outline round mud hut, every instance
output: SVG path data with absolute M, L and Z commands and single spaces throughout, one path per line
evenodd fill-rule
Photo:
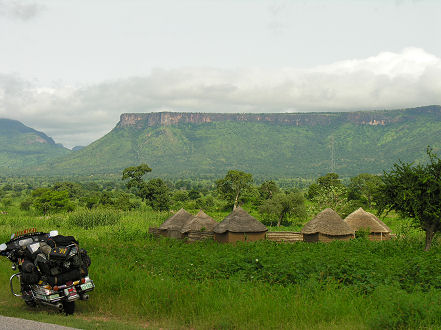
M 188 237 L 189 241 L 195 241 L 213 238 L 214 237 L 214 233 L 213 229 L 218 223 L 211 217 L 201 210 L 200 210 L 197 215 L 192 218 L 191 220 L 182 227 L 181 232 L 184 237 Z
M 353 212 L 346 217 L 344 221 L 350 226 L 352 230 L 356 231 L 363 230 L 368 230 L 369 234 L 368 238 L 373 241 L 379 241 L 386 240 L 390 239 L 391 230 L 388 226 L 377 217 L 371 213 L 367 212 L 360 207 L 359 209 Z
M 239 241 L 255 241 L 265 239 L 265 235 L 268 229 L 263 224 L 253 217 L 240 207 L 239 207 L 234 210 L 221 222 L 214 227 L 215 239 L 216 241 L 226 243 L 231 243 Z
M 181 231 L 182 227 L 186 225 L 193 217 L 193 215 L 189 213 L 182 208 L 179 211 L 165 221 L 159 228 L 161 235 L 172 238 L 179 238 L 177 239 L 183 238 Z
M 355 231 L 333 210 L 328 208 L 317 214 L 315 218 L 308 222 L 303 228 L 301 232 L 303 235 L 303 241 L 308 242 L 328 242 L 334 240 L 348 240 L 355 237 Z

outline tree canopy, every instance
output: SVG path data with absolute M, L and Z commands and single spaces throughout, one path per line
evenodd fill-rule
M 230 170 L 223 179 L 216 180 L 216 186 L 218 191 L 221 196 L 229 202 L 233 204 L 233 210 L 237 207 L 241 196 L 245 192 L 250 189 L 253 181 L 252 174 L 251 174 L 236 170 Z
M 431 246 L 434 235 L 441 230 L 441 160 L 428 147 L 427 152 L 430 161 L 426 164 L 417 164 L 403 162 L 395 163 L 391 171 L 384 173 L 382 180 L 384 184 L 379 187 L 378 209 L 381 212 L 389 210 L 394 210 L 405 216 L 412 218 L 426 233 L 425 250 L 429 250 Z

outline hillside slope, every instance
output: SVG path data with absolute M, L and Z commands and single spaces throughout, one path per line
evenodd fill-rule
M 68 154 L 71 151 L 56 143 L 52 139 L 43 133 L 26 126 L 20 122 L 15 120 L 5 119 L 0 119 L 0 168 L 4 171 L 12 171 L 16 172 L 21 169 L 30 166 L 36 166 L 51 160 L 57 157 Z
M 40 171 L 57 174 L 70 173 L 84 174 L 119 173 L 126 167 L 145 162 L 153 168 L 152 174 L 171 177 L 219 177 L 230 169 L 240 169 L 263 177 L 315 177 L 333 170 L 344 176 L 365 172 L 380 173 L 399 159 L 409 161 L 424 159 L 426 147 L 430 145 L 437 151 L 441 149 L 441 106 L 430 106 L 403 110 L 338 113 L 276 114 L 214 114 L 192 113 L 163 113 L 123 114 L 120 121 L 111 132 L 88 146 L 48 166 L 40 167 Z

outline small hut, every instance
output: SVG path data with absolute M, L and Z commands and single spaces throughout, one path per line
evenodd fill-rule
M 328 242 L 334 240 L 348 240 L 354 237 L 355 233 L 350 227 L 334 210 L 328 208 L 317 214 L 315 218 L 308 222 L 303 228 L 301 232 L 303 235 L 303 241 L 308 242 Z
M 165 221 L 159 228 L 161 235 L 172 238 L 182 238 L 183 236 L 181 232 L 182 227 L 186 225 L 193 217 L 193 216 L 182 208 L 179 211 Z
M 192 219 L 182 227 L 181 231 L 182 233 L 186 233 L 190 231 L 213 231 L 214 227 L 218 224 L 214 219 L 201 210 L 200 210 L 196 216 L 192 217 Z
M 255 241 L 265 239 L 265 233 L 267 232 L 267 228 L 263 224 L 253 217 L 240 207 L 238 207 L 219 223 L 214 228 L 215 240 L 219 242 Z
M 204 212 L 201 209 L 196 216 L 195 216 L 187 223 L 181 228 L 181 233 L 189 238 L 189 241 L 196 241 L 211 238 L 213 238 L 214 234 L 213 229 L 218 223 Z
M 377 241 L 386 240 L 390 239 L 391 230 L 388 226 L 377 217 L 371 213 L 367 212 L 360 207 L 360 208 L 352 213 L 346 217 L 344 221 L 355 231 L 362 230 L 369 230 L 369 239 L 373 241 Z

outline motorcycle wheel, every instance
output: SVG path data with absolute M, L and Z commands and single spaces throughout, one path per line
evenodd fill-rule
M 63 302 L 63 309 L 66 315 L 73 315 L 75 310 L 75 301 L 71 301 L 73 302 Z
M 28 306 L 32 307 L 36 307 L 36 305 L 35 301 L 31 300 L 25 300 L 25 304 Z

